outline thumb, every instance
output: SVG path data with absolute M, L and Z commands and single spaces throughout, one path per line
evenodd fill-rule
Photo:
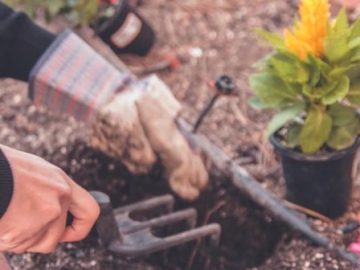
M 66 228 L 59 242 L 70 242 L 79 241 L 83 239 L 88 235 L 98 217 L 100 212 L 98 204 L 90 194 L 82 188 L 74 183 L 74 188 L 72 197 L 73 199 L 70 204 L 68 209 L 71 214 L 73 218 L 71 225 Z

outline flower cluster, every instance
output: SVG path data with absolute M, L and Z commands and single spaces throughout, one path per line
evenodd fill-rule
M 285 44 L 288 49 L 303 60 L 306 60 L 308 53 L 310 53 L 317 57 L 324 55 L 324 49 L 323 42 L 326 35 L 326 29 L 329 16 L 329 9 L 330 7 L 326 0 L 317 1 L 309 0 L 304 0 L 299 9 L 300 17 L 300 21 L 297 21 L 293 30 L 294 31 L 285 30 Z
M 273 48 L 272 52 L 255 65 L 258 70 L 256 74 L 252 74 L 249 78 L 250 85 L 256 94 L 249 101 L 252 106 L 258 109 L 279 109 L 278 113 L 274 115 L 268 126 L 266 136 L 276 135 L 282 142 L 286 146 L 307 154 L 312 154 L 322 150 L 340 150 L 351 146 L 357 138 L 360 132 L 360 123 L 356 110 L 360 105 L 360 19 L 350 25 L 344 8 L 333 20 L 329 12 L 330 6 L 327 0 L 301 0 L 299 7 L 299 17 L 290 29 L 286 29 L 282 35 L 258 29 L 258 34 Z

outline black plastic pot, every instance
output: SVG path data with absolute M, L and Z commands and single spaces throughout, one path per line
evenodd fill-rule
M 96 27 L 96 31 L 99 37 L 106 43 L 107 43 L 116 54 L 121 54 L 128 53 L 143 56 L 147 54 L 155 42 L 155 33 L 151 27 L 142 16 L 138 13 L 136 9 L 127 4 L 128 0 L 119 0 L 116 9 L 115 13 L 111 18 L 104 20 L 100 20 Z
M 352 188 L 352 172 L 355 155 L 360 143 L 359 139 L 352 147 L 339 151 L 316 155 L 308 155 L 286 148 L 277 140 L 275 136 L 271 136 L 270 140 L 279 155 L 281 162 L 287 190 L 286 199 L 294 203 L 316 211 L 330 218 L 335 218 L 341 215 L 347 210 Z

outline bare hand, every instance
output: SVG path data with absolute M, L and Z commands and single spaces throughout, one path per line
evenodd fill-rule
M 55 166 L 36 156 L 19 151 L 0 145 L 11 166 L 14 182 L 14 190 L 12 198 L 8 208 L 4 215 L 0 220 L 0 251 L 5 251 L 18 253 L 29 252 L 49 253 L 54 249 L 59 242 L 81 241 L 88 234 L 99 214 L 99 208 L 96 202 L 91 195 L 69 178 L 62 170 Z M 66 227 L 66 218 L 69 211 L 74 217 L 73 223 L 70 227 Z

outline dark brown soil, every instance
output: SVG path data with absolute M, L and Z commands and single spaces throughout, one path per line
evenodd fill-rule
M 160 76 L 170 87 L 175 95 L 183 104 L 183 118 L 193 123 L 199 111 L 212 94 L 206 83 L 219 74 L 227 74 L 233 77 L 240 89 L 240 96 L 232 99 L 221 98 L 213 110 L 206 118 L 200 131 L 227 154 L 241 164 L 258 179 L 262 186 L 281 198 L 284 196 L 284 185 L 278 163 L 268 143 L 262 143 L 261 136 L 270 114 L 255 111 L 247 106 L 246 100 L 251 94 L 246 77 L 251 71 L 251 64 L 265 55 L 266 49 L 258 43 L 252 30 L 255 26 L 281 32 L 289 23 L 296 9 L 297 1 L 255 0 L 221 0 L 217 1 L 167 0 L 135 1 L 131 2 L 136 5 L 157 31 L 157 43 L 148 57 L 122 56 L 122 60 L 134 71 L 157 62 L 170 54 L 180 53 L 186 60 L 182 66 L 174 71 L 160 72 Z M 199 211 L 198 224 L 217 222 L 222 226 L 222 235 L 219 247 L 210 250 L 204 244 L 197 250 L 195 242 L 140 258 L 126 258 L 106 252 L 97 241 L 96 237 L 91 237 L 82 243 L 61 245 L 50 255 L 25 254 L 21 255 L 8 254 L 14 269 L 108 270 L 112 269 L 131 270 L 166 270 L 189 269 L 198 270 L 225 270 L 258 269 L 264 270 L 307 269 L 355 269 L 349 264 L 323 249 L 315 246 L 301 236 L 290 231 L 287 227 L 234 188 L 227 180 L 213 172 L 210 184 L 198 200 L 192 203 L 186 203 L 177 198 L 176 209 L 194 207 Z M 131 176 L 119 162 L 89 148 L 87 142 L 89 127 L 70 118 L 50 112 L 46 109 L 34 107 L 26 97 L 26 84 L 3 79 L 0 84 L 0 142 L 13 147 L 36 154 L 61 167 L 75 180 L 88 189 L 97 189 L 110 194 L 114 207 L 171 192 L 161 174 L 161 167 L 157 166 L 149 176 Z M 356 178 L 351 206 L 344 216 L 329 224 L 318 220 L 309 220 L 316 230 L 325 234 L 333 242 L 344 247 L 357 238 L 357 232 L 343 236 L 336 232 L 339 227 L 356 218 L 355 213 L 360 210 L 359 178 Z M 171 232 L 180 226 L 159 229 L 160 233 Z M 211 213 L 210 219 L 204 219 Z
M 203 269 L 207 265 L 207 269 L 241 269 L 258 264 L 271 255 L 281 237 L 284 227 L 233 187 L 228 180 L 213 174 L 208 188 L 195 203 L 188 203 L 177 199 L 175 209 L 194 207 L 198 210 L 198 224 L 216 222 L 222 226 L 223 233 L 220 246 L 210 251 L 204 246 L 195 252 L 196 243 L 191 243 L 163 252 L 159 252 L 145 258 L 128 260 L 106 253 L 93 236 L 79 245 L 68 244 L 62 245 L 53 253 L 47 256 L 39 255 L 12 256 L 12 261 L 16 269 L 90 269 L 135 269 L 137 264 L 143 270 L 145 266 L 151 269 L 185 269 L 190 262 L 191 253 L 196 255 L 191 269 Z M 86 126 L 75 128 L 75 122 L 66 120 L 59 116 L 50 114 L 45 116 L 27 102 L 12 103 L 21 96 L 12 90 L 5 90 L 2 95 L 1 111 L 3 124 L 4 140 L 25 138 L 20 148 L 24 150 L 41 156 L 64 169 L 70 176 L 89 190 L 98 190 L 106 192 L 110 196 L 115 207 L 159 195 L 171 193 L 167 185 L 166 180 L 161 177 L 162 168 L 158 165 L 150 175 L 133 176 L 117 161 L 109 158 L 89 147 L 85 140 L 81 138 L 81 132 L 86 130 Z M 64 126 L 72 130 L 71 135 L 60 143 L 49 134 L 56 134 Z M 159 233 L 175 233 L 180 226 L 159 229 Z M 37 138 L 34 142 L 28 133 L 30 128 Z M 12 85 L 13 81 L 6 81 L 4 85 Z M 44 131 L 44 142 L 39 138 Z M 209 219 L 203 221 L 212 211 Z M 30 144 L 26 144 L 28 138 Z

